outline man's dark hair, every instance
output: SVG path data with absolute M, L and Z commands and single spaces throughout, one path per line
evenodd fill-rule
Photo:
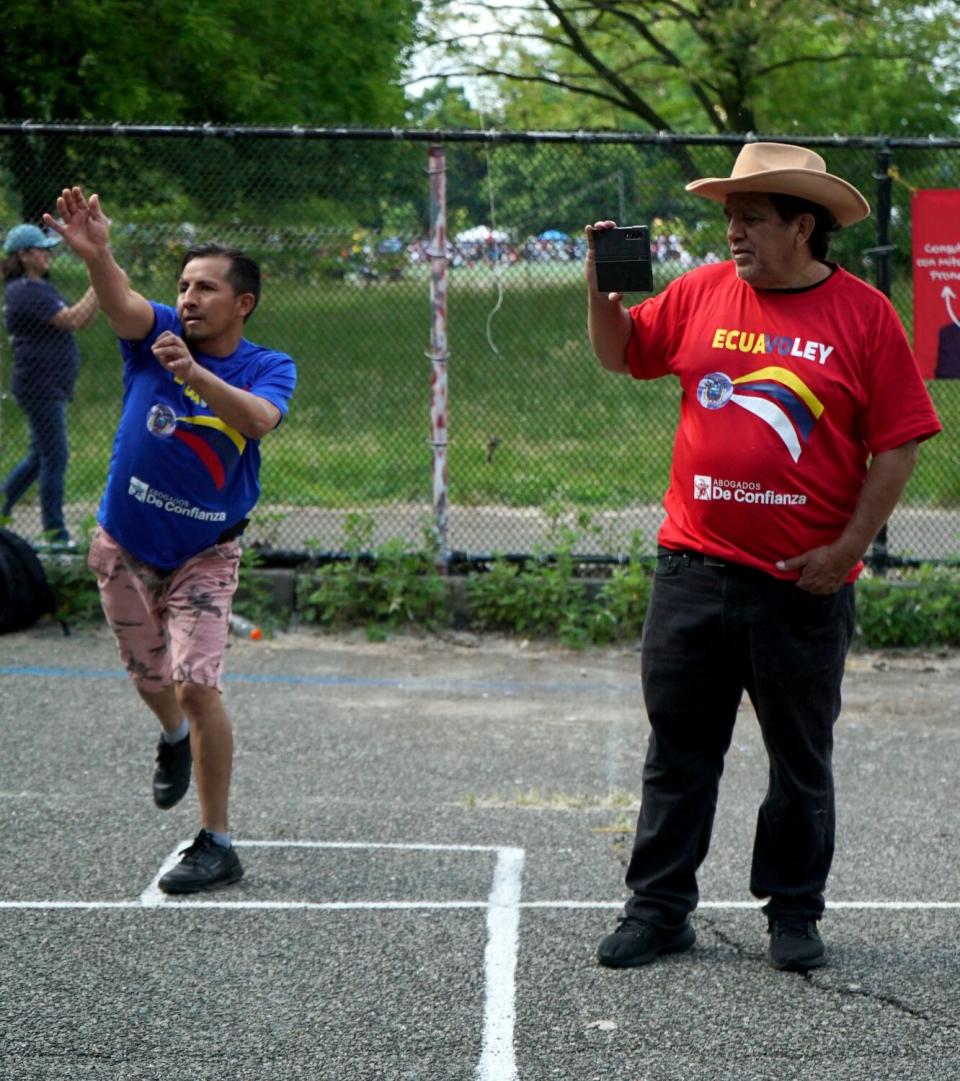
M 181 274 L 189 262 L 199 258 L 218 256 L 228 259 L 230 263 L 226 278 L 236 294 L 248 293 L 254 296 L 254 306 L 245 317 L 245 321 L 256 307 L 260 297 L 261 277 L 259 266 L 254 260 L 239 249 L 222 245 L 216 242 L 205 242 L 191 247 L 185 252 L 180 265 Z
M 784 221 L 793 221 L 802 214 L 811 214 L 815 220 L 815 225 L 808 242 L 814 258 L 822 262 L 826 259 L 831 234 L 839 231 L 840 226 L 829 210 L 818 204 L 796 196 L 778 193 L 767 193 L 768 198 L 773 207 Z

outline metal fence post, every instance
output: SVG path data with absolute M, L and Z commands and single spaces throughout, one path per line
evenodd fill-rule
M 449 558 L 448 531 L 447 449 L 448 445 L 447 380 L 448 343 L 447 330 L 446 185 L 444 146 L 440 144 L 432 144 L 429 149 L 428 170 L 430 181 L 430 285 L 431 335 L 429 356 L 432 364 L 431 387 L 431 439 L 433 450 L 433 506 L 434 528 L 437 545 L 437 565 L 440 572 L 445 574 Z
M 876 219 L 876 247 L 870 252 L 874 257 L 876 287 L 889 298 L 891 294 L 891 257 L 893 249 L 890 240 L 890 229 L 892 198 L 892 180 L 890 172 L 893 160 L 893 152 L 886 146 L 878 150 L 874 178 L 877 182 Z M 890 562 L 888 547 L 888 528 L 885 522 L 874 539 L 868 558 L 872 570 L 884 576 Z
M 893 153 L 888 147 L 884 147 L 877 153 L 877 169 L 874 175 L 877 185 L 875 271 L 876 287 L 889 298 L 891 294 L 891 257 L 893 249 L 890 240 L 890 231 L 892 196 L 892 178 L 890 172 L 893 161 Z

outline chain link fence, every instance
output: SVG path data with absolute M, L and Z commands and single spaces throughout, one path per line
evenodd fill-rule
M 691 266 L 727 255 L 721 207 L 683 191 L 690 178 L 727 175 L 744 137 L 109 126 L 0 123 L 0 228 L 38 220 L 67 183 L 99 192 L 112 225 L 113 247 L 137 291 L 173 304 L 179 256 L 190 243 L 211 238 L 244 248 L 261 263 L 264 297 L 247 330 L 248 337 L 293 355 L 300 379 L 288 419 L 264 443 L 263 493 L 248 536 L 275 560 L 330 556 L 397 538 L 414 545 L 435 543 L 438 525 L 432 343 L 436 307 L 431 304 L 431 210 L 430 145 L 442 143 L 446 184 L 446 410 L 444 548 L 453 560 L 546 553 L 561 543 L 596 562 L 653 552 L 678 409 L 678 389 L 673 379 L 641 383 L 602 372 L 586 341 L 583 224 L 602 218 L 651 226 L 656 290 Z M 830 256 L 888 293 L 912 333 L 910 190 L 960 187 L 960 141 L 768 137 L 818 147 L 829 167 L 868 195 L 875 214 L 835 238 Z M 956 561 L 960 548 L 957 380 L 930 383 L 946 431 L 921 449 L 920 463 L 872 562 Z M 118 347 L 102 317 L 76 335 L 83 362 L 69 413 L 68 525 L 76 533 L 95 511 L 106 472 L 122 391 Z M 28 445 L 25 421 L 10 393 L 10 352 L 5 338 L 0 359 L 0 474 L 6 475 Z M 52 263 L 51 281 L 70 302 L 80 297 L 86 282 L 83 265 L 65 250 Z M 41 528 L 35 493 L 16 507 L 13 528 L 33 538 Z

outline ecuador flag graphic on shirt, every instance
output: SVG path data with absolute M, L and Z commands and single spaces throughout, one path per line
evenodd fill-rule
M 780 366 L 767 366 L 733 379 L 722 372 L 711 373 L 701 379 L 697 392 L 698 402 L 707 409 L 718 409 L 731 403 L 749 411 L 772 428 L 785 445 L 794 462 L 798 461 L 800 454 L 824 408 L 822 403 L 807 385 L 796 373 Z
M 222 491 L 226 481 L 244 451 L 246 440 L 240 433 L 216 417 L 199 415 L 190 417 L 178 417 L 174 437 L 180 440 L 194 452 L 212 479 L 217 491 Z

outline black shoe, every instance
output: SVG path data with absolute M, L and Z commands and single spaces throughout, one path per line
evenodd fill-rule
M 157 747 L 157 764 L 153 778 L 153 796 L 155 804 L 162 809 L 169 809 L 181 800 L 189 786 L 192 760 L 189 736 L 174 744 L 169 744 L 161 737 Z
M 776 970 L 802 972 L 825 965 L 827 961 L 825 946 L 817 930 L 817 921 L 802 914 L 779 913 L 768 917 L 768 929 L 771 937 L 768 955 L 769 962 Z
M 233 847 L 225 848 L 217 844 L 206 830 L 201 829 L 192 844 L 181 853 L 183 857 L 177 865 L 160 878 L 158 885 L 163 892 L 170 894 L 192 893 L 227 885 L 239 881 L 243 876 L 243 869 Z
M 621 917 L 617 930 L 602 940 L 598 949 L 598 960 L 601 965 L 617 968 L 635 967 L 647 964 L 663 954 L 684 952 L 693 946 L 696 937 L 693 927 L 687 922 L 677 928 L 661 928 L 630 916 Z

